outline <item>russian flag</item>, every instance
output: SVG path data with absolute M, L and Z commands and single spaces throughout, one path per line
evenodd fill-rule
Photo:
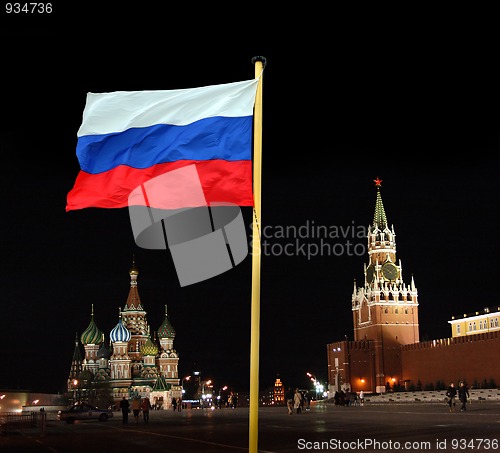
M 152 91 L 121 91 L 105 93 L 88 93 L 81 126 L 78 132 L 77 155 L 81 168 L 72 190 L 68 193 L 66 211 L 92 207 L 103 208 L 120 208 L 129 206 L 129 194 L 150 179 L 194 163 L 207 204 L 225 202 L 241 206 L 253 206 L 252 183 L 252 158 L 253 111 L 259 78 L 246 81 L 187 89 Z M 165 193 L 162 205 L 175 209 L 195 206 L 178 205 L 180 197 L 174 195 L 169 203 L 169 193 Z

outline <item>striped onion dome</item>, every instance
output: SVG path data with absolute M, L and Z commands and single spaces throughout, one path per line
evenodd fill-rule
M 144 356 L 155 356 L 158 352 L 158 348 L 153 342 L 150 336 L 147 341 L 142 345 L 141 350 L 141 354 Z
M 94 321 L 94 316 L 93 303 L 92 305 L 91 320 L 87 328 L 82 334 L 80 338 L 82 344 L 86 345 L 95 344 L 93 345 L 101 344 L 103 336 L 103 332 L 98 328 Z
M 121 311 L 120 309 L 119 320 L 116 326 L 111 330 L 110 334 L 110 338 L 111 342 L 126 342 L 130 341 L 131 337 L 131 334 L 129 330 L 123 325 L 122 320 Z
M 158 338 L 174 338 L 176 333 L 175 330 L 169 320 L 167 314 L 167 305 L 165 305 L 165 317 L 163 322 L 157 332 L 158 334 Z

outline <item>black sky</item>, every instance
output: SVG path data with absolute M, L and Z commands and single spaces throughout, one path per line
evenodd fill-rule
M 167 27 L 164 33 L 152 32 L 143 22 L 136 28 L 121 21 L 110 31 L 101 15 L 87 13 L 85 26 L 59 12 L 49 23 L 8 17 L 10 26 L 2 34 L 3 97 L 0 148 L 3 159 L 2 274 L 2 343 L 6 364 L 0 370 L 0 388 L 53 392 L 64 391 L 75 340 L 88 325 L 93 303 L 96 323 L 108 336 L 129 293 L 129 271 L 134 253 L 139 271 L 139 292 L 152 329 L 161 326 L 165 303 L 177 333 L 174 344 L 180 356 L 180 375 L 189 375 L 196 368 L 219 385 L 229 385 L 243 391 L 248 387 L 249 369 L 251 257 L 224 275 L 181 289 L 169 252 L 143 250 L 134 245 L 127 209 L 89 209 L 65 213 L 66 198 L 79 170 L 76 154 L 76 134 L 80 125 L 87 92 L 189 88 L 254 78 L 253 56 L 262 55 L 267 58 L 263 87 L 263 149 L 262 222 L 269 232 L 309 225 L 358 229 L 372 223 L 376 194 L 373 178 L 382 178 L 382 196 L 389 223 L 396 229 L 397 257 L 402 261 L 404 282 L 409 283 L 412 274 L 419 292 L 420 340 L 449 337 L 451 316 L 498 305 L 499 208 L 498 95 L 496 51 L 486 28 L 473 35 L 460 29 L 451 38 L 446 27 L 428 23 L 428 28 L 394 26 L 398 36 L 391 34 L 391 25 L 365 27 L 353 20 L 340 28 L 338 19 L 314 32 L 281 23 L 270 40 L 250 27 L 238 29 L 237 24 L 199 27 Z M 361 285 L 367 254 L 304 257 L 266 254 L 262 258 L 260 385 L 267 388 L 277 375 L 292 385 L 307 385 L 307 371 L 326 379 L 326 343 L 353 336 L 351 302 L 354 280 Z M 276 250 L 288 243 L 313 247 L 320 239 L 269 237 Z M 326 238 L 329 245 L 345 246 L 348 239 L 360 249 L 366 246 L 366 238 Z M 241 208 L 248 227 L 252 218 L 250 208 Z

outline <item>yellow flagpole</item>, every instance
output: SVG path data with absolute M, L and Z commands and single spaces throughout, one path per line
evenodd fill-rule
M 262 91 L 263 69 L 266 63 L 265 57 L 257 56 L 251 59 L 255 66 L 255 77 L 259 78 L 254 109 L 254 141 L 253 174 L 254 212 L 253 218 L 252 241 L 252 286 L 251 309 L 251 333 L 250 356 L 250 385 L 249 408 L 249 453 L 258 453 L 258 421 L 259 399 L 259 354 L 260 332 L 260 293 L 261 249 L 261 179 L 262 157 Z

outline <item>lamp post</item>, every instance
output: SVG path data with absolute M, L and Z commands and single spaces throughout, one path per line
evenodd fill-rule
M 184 383 L 185 381 L 189 381 L 191 377 L 191 375 L 187 376 L 183 378 L 182 378 L 181 382 L 182 390 L 181 389 L 182 395 L 183 400 L 184 398 L 184 394 L 185 392 L 184 387 Z
M 222 405 L 221 398 L 221 391 L 225 391 L 229 388 L 226 386 L 221 387 L 223 388 L 219 388 L 217 400 L 218 400 L 217 403 L 218 408 L 221 409 Z
M 211 388 L 213 387 L 212 380 L 208 380 L 206 381 L 202 381 L 202 393 L 201 398 L 202 396 L 202 405 L 203 407 L 207 406 L 207 407 L 212 405 L 212 397 Z M 207 393 L 205 393 L 205 388 L 209 389 Z
M 75 405 L 76 401 L 76 393 L 78 384 L 78 380 L 76 379 L 74 379 L 73 382 L 74 398 L 73 402 Z
M 306 374 L 310 379 L 313 383 L 315 387 L 316 397 L 316 401 L 318 398 L 318 393 L 319 391 L 323 392 L 324 388 L 322 384 L 317 380 L 316 376 L 308 372 Z

